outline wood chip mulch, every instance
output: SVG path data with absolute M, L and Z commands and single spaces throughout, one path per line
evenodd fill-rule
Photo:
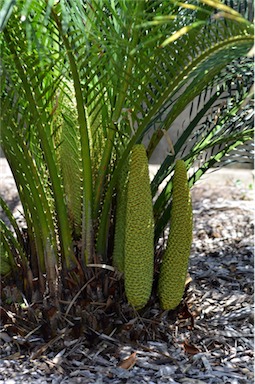
M 34 332 L 21 336 L 13 336 L 4 322 L 0 323 L 0 346 L 2 358 L 0 362 L 0 384 L 30 383 L 40 384 L 52 383 L 66 384 L 85 383 L 94 384 L 105 383 L 118 384 L 122 383 L 137 384 L 153 383 L 188 384 L 249 384 L 254 382 L 254 350 L 253 327 L 254 242 L 253 237 L 254 231 L 253 192 L 247 183 L 231 180 L 231 182 L 214 185 L 206 182 L 199 184 L 193 188 L 194 238 L 190 260 L 188 285 L 185 300 L 177 317 L 161 311 L 156 304 L 141 315 L 137 314 L 132 319 L 128 319 L 121 331 L 114 329 L 111 335 L 92 331 L 93 343 L 88 343 L 87 337 L 70 338 L 64 331 L 46 343 Z

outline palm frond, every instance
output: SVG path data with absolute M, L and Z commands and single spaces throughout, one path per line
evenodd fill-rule
M 57 212 L 56 219 L 64 222 L 59 227 L 62 250 L 65 254 L 66 264 L 70 266 L 70 259 L 72 254 L 71 239 L 71 235 L 67 219 L 65 202 L 63 196 L 62 184 L 59 176 L 60 174 L 57 164 L 54 145 L 51 139 L 52 135 L 51 127 L 53 104 L 53 98 L 55 87 L 59 81 L 59 73 L 57 72 L 54 80 L 54 72 L 48 69 L 53 67 L 38 65 L 38 57 L 33 48 L 28 46 L 24 37 L 25 32 L 21 27 L 17 17 L 12 18 L 13 26 L 10 22 L 4 31 L 6 47 L 5 55 L 3 61 L 9 63 L 7 54 L 11 54 L 13 58 L 11 69 L 5 67 L 9 77 L 14 72 L 19 78 L 14 89 L 17 102 L 16 111 L 19 111 L 17 121 L 22 124 L 23 138 L 20 139 L 21 148 L 25 151 L 25 147 L 28 143 L 28 136 L 31 141 L 31 147 L 33 151 L 39 148 L 38 141 L 40 142 L 40 152 L 43 147 L 43 155 L 46 160 L 47 165 L 47 169 L 51 178 L 51 185 L 55 199 L 55 208 Z M 18 127 L 13 124 L 13 129 L 10 133 L 10 140 L 14 138 L 18 131 Z M 15 28 L 17 24 L 21 40 L 17 40 L 14 34 Z M 8 152 L 8 144 L 6 140 L 3 146 L 5 152 Z M 53 87 L 49 87 L 49 82 L 56 80 Z M 43 245 L 41 245 L 41 260 L 43 260 Z M 5 139 L 7 137 L 8 127 L 6 123 Z M 21 95 L 23 95 L 25 101 L 25 110 Z M 33 156 L 37 161 L 41 156 Z M 32 184 L 32 175 L 28 175 Z M 9 113 L 10 109 L 6 109 L 6 113 Z M 3 116 L 3 120 L 9 117 Z M 45 239 L 49 236 L 45 234 Z M 10 153 L 12 152 L 12 148 L 10 148 Z M 21 48 L 23 53 L 21 55 Z
M 0 11 L 0 31 L 3 31 L 13 11 L 14 6 L 16 2 L 16 0 L 7 0 L 9 1 L 5 1 Z
M 61 104 L 60 126 L 57 133 L 59 137 L 59 160 L 61 168 L 68 212 L 69 218 L 72 224 L 73 231 L 73 235 L 75 238 L 79 238 L 82 230 L 82 161 L 80 143 L 80 134 L 77 128 L 77 115 L 73 101 L 68 98 L 64 95 L 59 103 Z M 70 94 L 72 95 L 72 91 L 70 90 Z

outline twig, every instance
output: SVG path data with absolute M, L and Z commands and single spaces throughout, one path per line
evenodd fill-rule
M 70 310 L 77 299 L 82 291 L 87 287 L 89 283 L 93 281 L 95 278 L 96 277 L 92 277 L 91 279 L 87 281 L 77 293 L 72 300 L 69 305 L 64 316 L 64 318 L 65 320 Z
M 105 264 L 87 264 L 86 267 L 93 267 L 105 269 L 115 272 L 116 271 L 115 268 L 109 265 Z

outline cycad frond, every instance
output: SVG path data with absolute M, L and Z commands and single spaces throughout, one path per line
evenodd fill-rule
M 12 13 L 6 7 L 0 15 L 0 26 L 5 25 L 1 35 L 3 79 L 0 85 L 2 94 L 3 149 L 12 168 L 24 208 L 30 236 L 35 238 L 41 270 L 53 277 L 52 260 L 59 259 L 67 270 L 79 265 L 80 255 L 84 265 L 95 256 L 108 259 L 108 243 L 111 239 L 111 227 L 115 222 L 115 193 L 121 171 L 134 145 L 149 141 L 146 150 L 148 157 L 152 156 L 164 134 L 169 135 L 173 144 L 174 154 L 164 153 L 162 164 L 151 185 L 154 198 L 154 209 L 157 238 L 166 225 L 171 207 L 171 180 L 157 197 L 158 188 L 172 172 L 175 160 L 183 157 L 188 167 L 195 167 L 190 180 L 190 185 L 206 170 L 239 145 L 250 141 L 252 130 L 249 115 L 249 103 L 244 104 L 250 88 L 251 60 L 245 58 L 253 43 L 251 24 L 236 11 L 246 12 L 249 7 L 245 4 L 233 11 L 220 1 L 179 2 L 112 0 L 70 1 L 17 1 Z M 186 112 L 189 117 L 176 128 L 176 120 Z M 74 257 L 73 239 L 79 243 L 78 258 Z M 53 248 L 48 247 L 52 239 Z

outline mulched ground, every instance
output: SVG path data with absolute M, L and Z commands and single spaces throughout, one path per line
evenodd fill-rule
M 254 211 L 253 192 L 250 188 L 250 180 L 243 179 L 235 171 L 228 176 L 220 171 L 193 188 L 194 238 L 190 261 L 189 273 L 191 278 L 186 292 L 186 302 L 178 316 L 160 311 L 157 305 L 127 320 L 121 330 L 115 329 L 109 334 L 93 332 L 93 343 L 89 343 L 86 337 L 70 338 L 64 331 L 46 344 L 34 331 L 24 336 L 13 335 L 2 321 L 0 328 L 0 345 L 2 357 L 0 364 L 0 383 L 13 384 L 20 382 L 43 384 L 48 383 L 74 384 L 79 383 L 107 383 L 116 384 L 125 383 L 142 384 L 146 383 L 227 384 L 244 384 L 253 383 L 253 284 L 254 280 L 253 255 Z M 13 188 L 11 183 L 5 183 L 5 189 L 1 188 L 1 193 L 11 202 L 18 216 L 18 201 L 13 193 Z

